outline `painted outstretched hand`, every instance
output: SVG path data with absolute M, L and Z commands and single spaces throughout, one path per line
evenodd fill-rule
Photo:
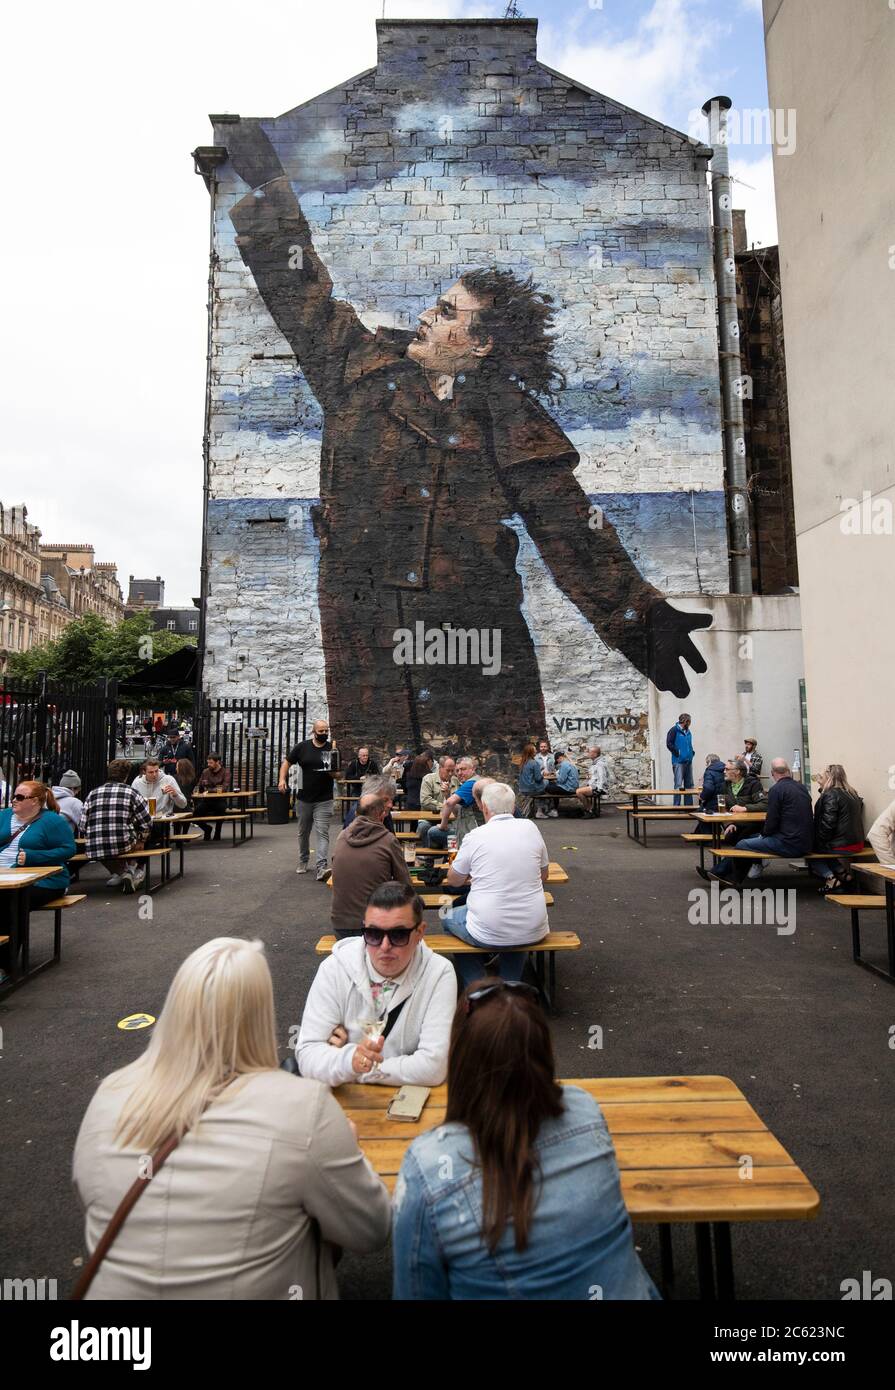
M 709 627 L 713 620 L 710 613 L 689 613 L 675 609 L 665 599 L 651 607 L 648 619 L 648 677 L 660 690 L 669 691 L 681 699 L 690 693 L 690 686 L 681 662 L 686 662 L 696 674 L 703 674 L 707 669 L 707 663 L 691 639 L 691 632 Z

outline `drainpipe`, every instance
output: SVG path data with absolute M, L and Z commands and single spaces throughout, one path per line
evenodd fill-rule
M 227 149 L 222 146 L 197 147 L 192 154 L 195 172 L 204 178 L 209 194 L 210 205 L 209 220 L 209 270 L 208 274 L 206 377 L 202 454 L 203 458 L 203 499 L 200 574 L 200 601 L 196 687 L 196 710 L 200 706 L 203 687 L 208 579 L 207 531 L 210 490 L 213 340 L 216 279 L 218 259 L 215 247 L 215 227 L 217 183 L 217 167 L 227 160 Z
M 727 96 L 716 96 L 705 103 L 702 109 L 709 122 L 709 141 L 714 151 L 711 166 L 714 254 L 718 308 L 722 395 L 723 439 L 728 517 L 731 589 L 734 594 L 752 594 L 751 548 L 744 420 L 742 402 L 740 335 L 737 310 L 732 208 L 732 188 L 729 170 L 727 113 L 733 103 Z

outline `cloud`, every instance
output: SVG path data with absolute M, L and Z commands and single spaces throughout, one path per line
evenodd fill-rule
M 649 11 L 640 19 L 633 33 L 622 33 L 610 9 L 590 11 L 586 6 L 572 37 L 565 26 L 560 32 L 554 24 L 544 25 L 538 52 L 545 63 L 635 110 L 681 129 L 682 114 L 695 104 L 700 104 L 714 92 L 711 57 L 726 27 L 707 17 L 704 8 L 693 0 L 655 0 Z
M 730 165 L 731 173 L 735 181 L 733 187 L 733 202 L 735 207 L 746 209 L 747 243 L 767 246 L 777 244 L 777 227 L 773 172 L 773 157 L 768 151 L 755 159 L 731 158 Z

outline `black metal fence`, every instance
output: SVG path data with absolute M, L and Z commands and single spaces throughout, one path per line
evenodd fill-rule
M 106 778 L 107 762 L 116 755 L 117 680 L 103 679 L 88 683 L 51 681 L 43 673 L 31 682 L 0 677 L 0 770 L 5 785 L 0 790 L 0 804 L 8 805 L 17 782 L 29 777 L 54 786 L 67 769 L 74 769 L 82 779 L 82 797 Z
M 217 752 L 230 772 L 233 787 L 261 790 L 276 783 L 280 763 L 292 747 L 306 737 L 307 715 L 307 693 L 300 699 L 210 699 L 205 696 L 200 697 L 194 719 L 193 738 L 197 759 L 197 771 L 201 771 L 209 752 Z

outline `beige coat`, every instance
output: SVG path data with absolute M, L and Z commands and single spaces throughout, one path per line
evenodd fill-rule
M 338 1299 L 331 1249 L 317 1240 L 314 1218 L 325 1241 L 362 1254 L 384 1247 L 390 1233 L 390 1201 L 385 1187 L 361 1154 L 340 1106 L 325 1085 L 278 1070 L 251 1075 L 231 1094 L 209 1108 L 196 1130 L 187 1134 L 136 1203 L 90 1288 L 89 1299 L 164 1300 L 243 1300 Z M 105 1079 L 89 1104 L 76 1143 L 72 1176 L 86 1215 L 86 1248 L 92 1252 L 119 1202 L 139 1172 L 139 1150 L 118 1148 L 112 1140 L 120 1111 L 132 1087 Z
M 868 841 L 876 853 L 880 863 L 889 867 L 895 867 L 895 800 L 878 817 L 868 833 Z

